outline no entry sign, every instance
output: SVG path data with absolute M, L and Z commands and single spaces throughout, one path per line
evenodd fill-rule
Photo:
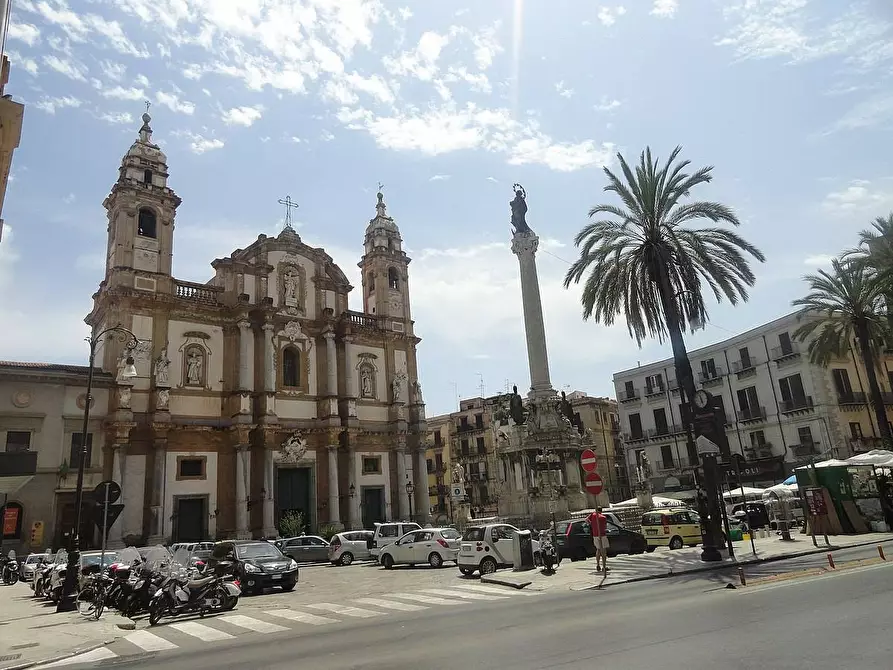
M 603 489 L 603 481 L 600 475 L 594 471 L 585 476 L 584 483 L 586 490 L 593 495 L 597 495 L 601 493 Z
M 584 471 L 588 473 L 594 472 L 597 467 L 597 458 L 595 452 L 591 449 L 585 449 L 581 455 L 581 466 Z

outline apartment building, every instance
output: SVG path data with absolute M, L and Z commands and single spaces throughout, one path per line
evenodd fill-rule
M 450 415 L 454 424 L 450 447 L 451 460 L 453 464 L 461 464 L 464 468 L 466 480 L 466 493 L 473 517 L 478 518 L 498 515 L 498 508 L 496 455 L 493 426 L 493 416 L 503 398 L 501 395 L 485 398 L 479 397 L 460 400 L 459 411 Z
M 452 517 L 452 508 L 450 498 L 450 443 L 454 425 L 450 414 L 435 417 L 427 421 L 428 433 L 426 460 L 428 476 L 429 512 L 435 523 L 448 522 Z
M 599 504 L 606 504 L 627 499 L 631 496 L 624 450 L 621 443 L 620 432 L 620 423 L 617 402 L 611 398 L 588 396 L 584 391 L 575 391 L 566 395 L 573 409 L 578 425 L 582 425 L 585 432 L 591 431 L 590 438 L 598 459 L 598 471 L 602 476 L 605 488 L 598 500 Z
M 793 333 L 801 323 L 792 313 L 716 344 L 689 353 L 697 385 L 714 395 L 725 418 L 725 426 L 731 452 L 742 454 L 748 463 L 740 476 L 745 483 L 765 486 L 782 480 L 792 469 L 813 459 L 842 458 L 880 446 L 879 432 L 868 403 L 865 368 L 854 354 L 855 344 L 845 358 L 835 360 L 826 368 L 809 363 L 806 344 L 793 341 Z M 650 479 L 654 493 L 691 490 L 694 486 L 692 473 L 698 455 L 688 450 L 682 418 L 682 400 L 671 358 L 614 374 L 622 441 L 632 482 L 644 472 Z M 879 379 L 888 409 L 887 420 L 893 417 L 893 352 L 884 353 Z M 648 467 L 643 469 L 643 456 L 647 456 Z

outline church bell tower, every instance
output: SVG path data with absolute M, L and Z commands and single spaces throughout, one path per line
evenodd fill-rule
M 122 159 L 117 180 L 103 204 L 108 215 L 108 243 L 105 281 L 109 285 L 131 286 L 137 289 L 155 291 L 159 277 L 171 277 L 173 237 L 175 212 L 182 200 L 167 185 L 168 175 L 167 158 L 158 145 L 153 143 L 147 104 L 147 112 L 142 115 L 142 124 L 138 137 Z
M 365 231 L 364 254 L 359 264 L 362 274 L 362 284 L 364 312 L 371 315 L 391 317 L 395 321 L 401 322 L 407 333 L 411 328 L 411 320 L 408 283 L 408 267 L 410 260 L 402 249 L 402 239 L 394 219 L 387 215 L 383 194 L 380 189 L 377 195 L 376 215 L 369 223 Z

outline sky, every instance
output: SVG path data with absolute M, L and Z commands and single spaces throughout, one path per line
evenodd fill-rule
M 649 341 L 638 348 L 622 322 L 610 328 L 582 320 L 578 288 L 564 289 L 561 280 L 575 256 L 573 239 L 594 204 L 615 201 L 603 189 L 618 152 L 634 161 L 646 146 L 664 157 L 678 144 L 695 166 L 715 165 L 714 180 L 694 195 L 731 205 L 743 222 L 739 232 L 766 253 L 748 304 L 712 306 L 707 328 L 687 338 L 690 348 L 705 345 L 792 311 L 789 302 L 805 292 L 801 277 L 854 243 L 857 232 L 893 209 L 893 171 L 889 159 L 893 121 L 893 4 L 885 0 L 626 0 L 622 3 L 547 0 L 14 0 L 6 50 L 13 66 L 6 92 L 26 105 L 22 142 L 15 154 L 4 212 L 6 227 L 0 247 L 0 359 L 86 363 L 85 316 L 104 272 L 107 219 L 101 204 L 115 181 L 121 158 L 135 138 L 148 99 L 155 139 L 169 156 L 170 185 L 183 200 L 176 217 L 173 273 L 182 280 L 209 281 L 212 261 L 282 229 L 286 194 L 299 203 L 295 225 L 304 242 L 325 248 L 352 280 L 351 307 L 360 309 L 358 261 L 379 181 L 410 258 L 411 302 L 419 344 L 420 376 L 429 416 L 456 410 L 456 398 L 501 392 L 509 385 L 529 386 L 517 259 L 509 250 L 512 183 L 522 183 L 528 192 L 528 222 L 541 238 L 538 262 L 553 387 L 614 396 L 612 373 L 669 356 L 669 346 Z

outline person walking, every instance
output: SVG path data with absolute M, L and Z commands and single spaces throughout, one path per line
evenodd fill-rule
M 594 512 L 590 514 L 588 518 L 596 551 L 596 572 L 600 571 L 604 565 L 605 573 L 607 570 L 607 552 L 608 548 L 607 525 L 607 518 L 601 512 L 600 508 L 597 507 Z

